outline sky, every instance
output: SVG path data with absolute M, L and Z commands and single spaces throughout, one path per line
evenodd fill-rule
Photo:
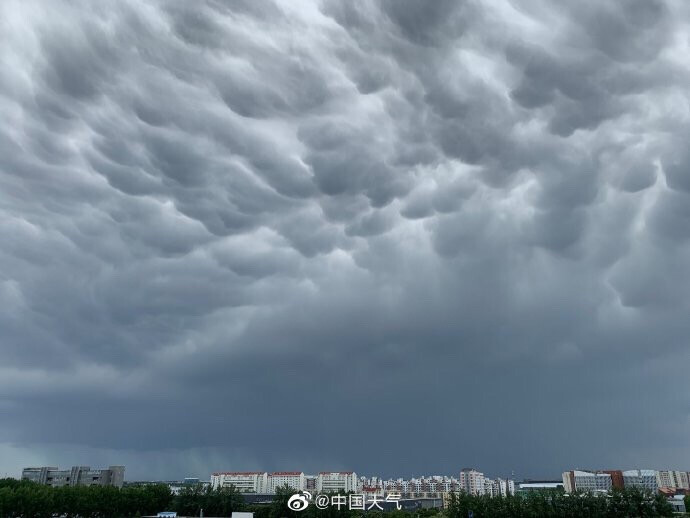
M 681 0 L 629 0 L 618 2 L 355 0 L 117 1 L 3 0 L 0 11 L 0 476 L 18 476 L 25 465 L 125 465 L 127 480 L 209 477 L 216 470 L 349 470 L 379 476 L 455 475 L 470 465 L 492 476 L 557 478 L 566 469 L 690 469 L 690 150 L 690 5 Z

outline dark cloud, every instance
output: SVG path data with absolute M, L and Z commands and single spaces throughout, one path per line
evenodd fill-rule
M 474 2 L 180 2 L 106 2 L 96 9 L 84 2 L 3 2 L 0 11 L 0 375 L 0 476 L 27 464 L 126 463 L 129 478 L 207 476 L 212 469 L 350 469 L 373 474 L 453 473 L 473 464 L 493 475 L 552 476 L 572 466 L 685 468 L 690 461 L 681 439 L 689 432 L 687 365 L 690 192 L 687 45 L 690 10 L 680 1 L 581 2 L 566 6 L 538 0 L 493 4 Z

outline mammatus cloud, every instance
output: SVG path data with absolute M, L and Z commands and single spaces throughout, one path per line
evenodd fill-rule
M 682 1 L 581 2 L 568 6 L 533 0 L 490 5 L 478 2 L 187 2 L 3 2 L 0 8 L 0 388 L 0 473 L 29 464 L 124 463 L 130 478 L 206 475 L 213 469 L 349 468 L 381 475 L 453 472 L 473 464 L 492 474 L 553 475 L 568 467 L 687 467 L 690 406 L 688 375 L 690 217 L 689 9 Z

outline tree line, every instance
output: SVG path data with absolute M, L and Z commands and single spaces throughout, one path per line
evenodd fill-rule
M 451 495 L 446 509 L 442 511 L 434 509 L 389 512 L 371 511 L 364 512 L 331 507 L 321 510 L 312 505 L 300 512 L 289 510 L 287 500 L 295 491 L 287 487 L 278 488 L 275 500 L 269 504 L 246 504 L 242 495 L 234 487 L 213 489 L 199 484 L 185 487 L 175 496 L 165 484 L 128 485 L 120 489 L 106 486 L 70 486 L 55 488 L 13 479 L 0 479 L 0 518 L 51 518 L 58 516 L 69 518 L 132 518 L 156 514 L 161 511 L 175 511 L 181 516 L 199 516 L 203 508 L 204 516 L 228 517 L 235 511 L 250 511 L 257 518 L 360 518 L 364 515 L 371 518 L 405 518 L 468 518 L 499 517 L 522 518 L 576 517 L 643 517 L 672 516 L 672 509 L 663 495 L 647 493 L 636 489 L 614 490 L 603 497 L 585 493 L 569 494 L 561 492 L 531 492 L 524 495 L 501 497 L 477 496 L 463 493 Z
M 634 488 L 610 490 L 606 495 L 596 495 L 589 493 L 576 493 L 570 494 L 560 491 L 529 492 L 523 495 L 501 497 L 475 496 L 464 494 L 452 495 L 446 512 L 447 518 L 466 518 L 470 516 L 477 518 L 489 517 L 532 518 L 562 518 L 599 517 L 610 518 L 651 517 L 673 516 L 673 509 L 664 496 Z
M 28 481 L 18 481 L 14 479 L 1 479 L 0 484 L 0 518 L 51 518 L 56 515 L 68 518 L 119 518 L 140 516 L 150 514 L 154 515 L 170 506 L 172 494 L 166 485 L 150 485 L 119 488 L 106 486 L 68 486 L 55 488 Z

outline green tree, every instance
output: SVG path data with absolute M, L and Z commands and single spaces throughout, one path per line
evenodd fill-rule
M 198 516 L 203 508 L 206 516 L 230 517 L 233 511 L 239 511 L 244 509 L 244 500 L 240 492 L 233 486 L 226 488 L 219 488 L 215 489 L 198 484 L 182 488 L 179 494 L 175 497 L 173 506 L 175 511 L 184 515 Z
M 294 511 L 288 507 L 288 499 L 298 491 L 286 484 L 285 484 L 276 488 L 276 494 L 270 509 L 269 518 L 297 518 L 301 513 Z

